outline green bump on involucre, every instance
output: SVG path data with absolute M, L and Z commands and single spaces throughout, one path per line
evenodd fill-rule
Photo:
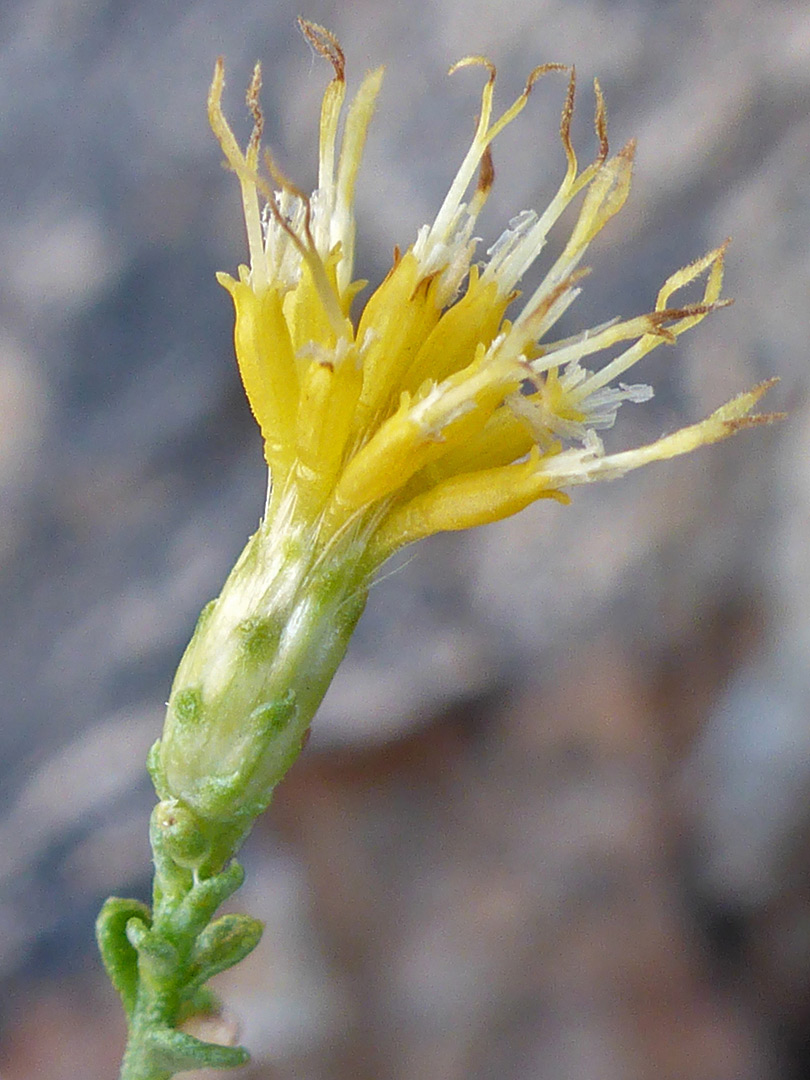
M 288 726 L 295 713 L 295 694 L 291 689 L 281 700 L 264 704 L 260 706 L 252 713 L 247 722 L 247 726 L 253 729 L 259 738 L 271 738 L 282 733 Z
M 252 663 L 270 662 L 278 646 L 281 635 L 282 628 L 276 619 L 258 617 L 253 617 L 243 621 L 237 628 L 243 639 L 243 648 L 247 662 Z
M 178 720 L 182 723 L 192 725 L 198 723 L 202 716 L 202 704 L 200 690 L 196 688 L 186 688 L 175 695 L 172 701 L 172 707 Z

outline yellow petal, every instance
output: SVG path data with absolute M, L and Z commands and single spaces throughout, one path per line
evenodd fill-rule
M 357 332 L 357 340 L 362 350 L 364 379 L 356 427 L 358 431 L 365 430 L 376 416 L 386 413 L 398 398 L 402 377 L 410 367 L 418 351 L 438 321 L 441 311 L 436 301 L 435 278 L 423 276 L 414 253 L 410 251 L 396 262 L 386 278 L 369 299 L 361 316 Z
M 283 302 L 279 290 L 271 288 L 257 294 L 251 286 L 242 280 L 238 282 L 226 274 L 218 274 L 218 280 L 232 295 L 236 313 L 234 337 L 238 366 L 251 409 L 259 425 L 265 444 L 265 456 L 272 469 L 287 474 L 295 453 L 293 439 L 298 401 L 298 382 L 291 340 L 283 313 Z
M 549 497 L 568 502 L 567 497 L 552 488 L 547 479 L 537 468 L 539 457 L 535 449 L 527 461 L 451 477 L 390 513 L 374 539 L 374 550 L 383 558 L 405 545 L 439 532 L 460 530 L 494 522 L 518 512 L 539 498 Z
M 635 149 L 635 141 L 631 140 L 615 157 L 606 162 L 599 168 L 589 186 L 576 224 L 560 261 L 564 262 L 578 257 L 597 234 L 624 205 L 630 190 Z
M 777 380 L 771 379 L 731 400 L 702 421 L 639 448 L 604 456 L 587 451 L 567 451 L 545 461 L 542 466 L 542 473 L 553 487 L 564 487 L 597 480 L 614 479 L 644 465 L 686 454 L 702 446 L 720 441 L 746 428 L 767 424 L 782 418 L 782 414 L 764 414 L 748 415 L 762 396 Z
M 403 381 L 405 389 L 415 393 L 426 379 L 439 381 L 469 364 L 479 344 L 489 346 L 499 329 L 509 298 L 499 296 L 497 281 L 482 283 L 476 267 L 471 267 L 466 294 L 443 314 L 422 345 Z
M 362 384 L 362 373 L 354 345 L 349 345 L 340 357 L 333 351 L 310 359 L 302 378 L 296 442 L 296 473 L 299 483 L 300 512 L 307 516 L 310 506 L 322 506 L 333 487 L 342 462 L 355 408 Z

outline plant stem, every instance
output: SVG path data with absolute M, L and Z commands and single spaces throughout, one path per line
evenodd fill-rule
M 97 937 L 107 971 L 122 999 L 127 1016 L 128 1038 L 119 1080 L 169 1080 L 178 1071 L 202 1067 L 231 1068 L 248 1062 L 246 1049 L 207 1043 L 179 1029 L 192 1016 L 216 1014 L 216 997 L 204 986 L 208 979 L 238 962 L 253 949 L 261 937 L 262 923 L 246 915 L 214 916 L 219 906 L 239 888 L 245 875 L 236 861 L 205 875 L 182 864 L 192 845 L 196 864 L 205 865 L 209 850 L 199 844 L 199 833 L 182 807 L 164 800 L 153 811 L 150 834 L 155 863 L 153 911 L 136 901 L 113 898 L 105 904 L 97 923 Z

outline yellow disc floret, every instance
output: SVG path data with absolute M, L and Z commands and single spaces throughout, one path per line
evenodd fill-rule
M 651 313 L 616 321 L 561 341 L 547 341 L 549 333 L 580 291 L 581 261 L 591 241 L 623 206 L 630 189 L 635 143 L 609 157 L 604 100 L 595 82 L 598 153 L 592 164 L 580 171 L 570 136 L 576 73 L 560 63 L 536 67 L 513 104 L 493 120 L 495 67 L 482 57 L 467 57 L 450 70 L 482 65 L 487 73 L 474 138 L 433 221 L 423 227 L 352 321 L 350 307 L 363 283 L 354 280 L 354 188 L 382 76 L 381 69 L 367 75 L 346 112 L 341 139 L 338 135 L 345 99 L 345 58 L 333 35 L 301 19 L 303 34 L 334 69 L 321 109 L 318 189 L 307 197 L 261 151 L 260 71 L 257 65 L 247 97 L 255 128 L 243 153 L 222 113 L 223 65 L 218 61 L 209 98 L 209 117 L 229 165 L 241 184 L 250 260 L 235 279 L 220 275 L 236 306 L 236 357 L 251 407 L 262 432 L 271 480 L 268 514 L 290 505 L 323 547 L 351 527 L 377 559 L 429 532 L 473 526 L 514 513 L 528 502 L 578 482 L 577 476 L 608 476 L 731 433 L 711 418 L 682 439 L 674 437 L 628 455 L 605 456 L 596 431 L 611 425 L 622 401 L 644 401 L 653 393 L 649 386 L 615 383 L 629 368 L 661 343 L 669 343 L 725 302 L 720 299 L 725 244 L 668 279 Z M 548 72 L 569 72 L 560 130 L 567 165 L 558 191 L 543 214 L 525 210 L 513 220 L 482 263 L 475 263 L 474 225 L 493 184 L 492 143 L 520 115 L 537 80 Z M 510 320 L 506 316 L 522 277 L 537 258 L 562 211 L 582 193 L 581 207 L 569 238 L 539 285 Z M 700 302 L 672 307 L 671 296 L 705 275 Z M 587 357 L 631 342 L 594 372 L 582 366 Z M 743 399 L 752 408 L 756 395 Z

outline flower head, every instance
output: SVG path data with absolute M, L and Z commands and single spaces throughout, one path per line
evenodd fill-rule
M 205 608 L 175 677 L 162 740 L 151 759 L 160 797 L 178 802 L 211 832 L 213 851 L 231 850 L 294 758 L 362 611 L 372 574 L 393 551 L 430 534 L 496 521 L 545 496 L 567 501 L 566 488 L 617 476 L 646 463 L 684 453 L 771 417 L 749 415 L 768 383 L 738 397 L 703 421 L 641 448 L 606 455 L 597 432 L 612 426 L 621 403 L 647 401 L 651 387 L 622 382 L 626 372 L 651 350 L 676 338 L 726 302 L 720 299 L 725 244 L 671 276 L 660 289 L 653 312 L 610 322 L 560 341 L 553 329 L 580 291 L 586 247 L 628 198 L 634 143 L 609 156 L 603 98 L 595 83 L 597 156 L 581 171 L 570 138 L 575 88 L 574 70 L 550 63 L 532 70 L 519 97 L 500 115 L 493 114 L 494 68 L 484 57 L 467 57 L 452 68 L 481 66 L 486 76 L 473 140 L 433 221 L 423 226 L 354 319 L 353 302 L 366 283 L 354 279 L 354 187 L 383 72 L 368 73 L 344 115 L 345 61 L 338 43 L 326 30 L 301 20 L 304 35 L 334 69 L 321 108 L 318 188 L 308 197 L 286 178 L 261 146 L 260 70 L 257 65 L 246 98 L 255 126 L 243 151 L 222 113 L 223 65 L 218 61 L 208 103 L 211 126 L 241 187 L 250 259 L 236 277 L 218 275 L 235 302 L 235 353 L 250 405 L 261 430 L 270 478 L 265 516 L 216 599 Z M 538 78 L 557 71 L 569 74 L 560 128 L 566 170 L 556 194 L 544 212 L 525 211 L 513 219 L 482 261 L 476 261 L 475 224 L 493 184 L 492 141 L 521 113 Z M 579 198 L 578 216 L 566 244 L 531 295 L 519 299 L 518 287 L 566 207 Z M 703 291 L 697 303 L 680 303 L 677 294 L 696 281 Z M 599 367 L 590 358 L 608 354 Z
M 725 244 L 668 278 L 650 313 L 609 323 L 563 340 L 553 340 L 553 327 L 580 292 L 581 261 L 591 240 L 623 206 L 629 192 L 635 144 L 609 156 L 603 97 L 595 82 L 598 153 L 593 163 L 580 172 L 570 135 L 575 89 L 575 71 L 555 63 L 533 69 L 520 96 L 501 116 L 493 115 L 494 67 L 482 57 L 467 57 L 450 70 L 479 64 L 487 74 L 475 134 L 441 207 L 404 253 L 396 249 L 393 266 L 354 321 L 350 316 L 352 301 L 366 283 L 354 280 L 354 187 L 382 75 L 380 68 L 367 75 L 348 108 L 338 149 L 338 129 L 345 96 L 345 60 L 335 37 L 319 26 L 300 20 L 305 37 L 334 67 L 321 110 L 318 189 L 309 197 L 297 189 L 261 151 L 260 70 L 257 66 L 247 95 L 255 126 L 246 151 L 240 149 L 222 112 L 223 66 L 218 62 L 209 98 L 210 122 L 241 185 L 251 262 L 240 268 L 238 280 L 220 275 L 236 307 L 236 354 L 247 395 L 262 432 L 272 485 L 269 512 L 294 502 L 296 516 L 315 522 L 322 544 L 349 528 L 365 533 L 373 562 L 430 533 L 469 527 L 508 516 L 539 497 L 565 498 L 563 490 L 578 483 L 619 475 L 647 462 L 680 454 L 768 418 L 748 415 L 768 384 L 737 398 L 702 423 L 637 450 L 606 456 L 597 432 L 612 425 L 621 402 L 648 400 L 652 388 L 620 380 L 649 351 L 676 338 L 726 302 L 720 299 Z M 525 211 L 513 219 L 482 261 L 476 261 L 475 224 L 493 183 L 492 143 L 519 114 L 539 77 L 558 71 L 569 73 L 560 131 L 567 166 L 560 187 L 545 212 Z M 569 204 L 582 194 L 579 214 L 567 243 L 537 288 L 518 304 L 517 285 L 543 249 L 549 231 Z M 699 279 L 705 284 L 698 303 L 678 304 L 677 293 Z M 614 354 L 595 371 L 585 364 L 608 349 Z

